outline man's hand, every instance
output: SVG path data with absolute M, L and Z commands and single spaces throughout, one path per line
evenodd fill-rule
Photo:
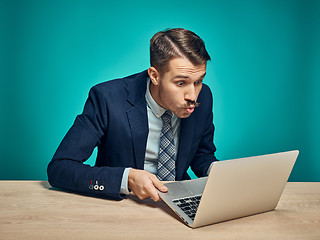
M 128 186 L 133 192 L 136 196 L 137 196 L 142 200 L 147 198 L 151 198 L 155 201 L 159 201 L 161 199 L 160 198 L 156 189 L 156 188 L 162 192 L 166 192 L 168 191 L 167 187 L 163 185 L 163 184 L 155 175 L 144 170 L 132 169 L 129 170 L 128 181 Z

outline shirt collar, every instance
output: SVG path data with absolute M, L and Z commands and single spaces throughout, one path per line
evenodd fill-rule
M 148 76 L 147 83 L 147 87 L 145 96 L 148 107 L 149 107 L 156 118 L 160 118 L 165 112 L 167 110 L 156 103 L 156 102 L 153 98 L 150 92 L 150 83 L 151 81 L 149 77 Z

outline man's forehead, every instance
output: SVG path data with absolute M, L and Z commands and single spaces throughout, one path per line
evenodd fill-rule
M 175 58 L 171 60 L 170 59 L 168 70 L 173 77 L 180 76 L 184 78 L 186 78 L 190 76 L 191 75 L 204 75 L 206 72 L 206 63 L 199 65 L 193 65 L 190 61 L 185 58 Z

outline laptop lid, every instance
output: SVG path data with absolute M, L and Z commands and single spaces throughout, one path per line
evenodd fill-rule
M 179 184 L 179 182 L 169 183 L 170 187 L 167 193 L 160 193 L 160 197 L 190 226 L 194 228 L 210 224 L 264 212 L 274 210 L 279 200 L 293 167 L 299 152 L 300 151 L 293 151 L 245 158 L 215 162 L 213 165 L 204 187 L 203 179 L 198 180 L 200 184 L 199 188 L 202 190 L 204 188 L 202 196 L 194 221 L 180 215 L 171 199 L 166 197 L 171 194 L 172 197 L 178 197 L 171 193 L 175 191 L 175 184 Z M 197 180 L 187 181 L 183 188 L 188 188 L 188 184 L 195 188 Z

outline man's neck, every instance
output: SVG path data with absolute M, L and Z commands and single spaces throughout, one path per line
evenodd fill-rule
M 150 83 L 149 87 L 150 93 L 155 102 L 160 106 L 164 108 L 165 108 L 164 105 L 163 107 L 159 98 L 159 90 L 158 86 L 155 86 L 150 79 Z

